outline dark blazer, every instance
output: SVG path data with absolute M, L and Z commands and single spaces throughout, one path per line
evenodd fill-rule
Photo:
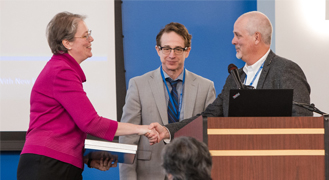
M 265 61 L 264 66 L 259 78 L 258 84 L 256 89 L 294 89 L 293 101 L 301 103 L 310 103 L 310 87 L 302 70 L 297 64 L 287 59 L 281 57 L 270 51 Z M 229 95 L 230 89 L 237 89 L 237 86 L 232 76 L 233 75 L 229 75 L 223 88 L 222 92 L 218 96 L 214 102 L 207 107 L 205 111 L 201 115 L 204 117 L 227 117 L 228 115 Z M 175 132 L 193 120 L 200 115 L 198 115 L 184 120 L 177 123 L 173 123 L 165 125 L 168 129 L 172 138 Z M 292 116 L 312 116 L 314 113 L 299 106 L 293 105 Z M 242 67 L 239 71 L 240 76 L 243 82 L 245 76 Z

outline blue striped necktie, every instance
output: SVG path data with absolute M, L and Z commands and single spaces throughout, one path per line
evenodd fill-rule
M 170 99 L 169 97 L 168 108 L 168 122 L 171 123 L 178 122 L 179 120 L 178 114 L 179 110 L 179 102 L 178 95 L 176 87 L 178 82 L 182 80 L 177 80 L 175 81 L 169 78 L 166 78 L 166 79 L 170 84 L 172 88 L 171 92 L 171 96 L 174 104 L 171 103 Z

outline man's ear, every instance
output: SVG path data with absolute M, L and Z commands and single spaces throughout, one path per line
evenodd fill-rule
M 259 44 L 261 42 L 261 38 L 262 38 L 260 33 L 258 32 L 257 31 L 254 35 L 255 44 Z
M 73 43 L 65 39 L 61 41 L 63 42 L 62 43 L 66 49 L 67 48 L 69 50 L 73 49 L 72 48 Z
M 159 56 L 160 56 L 160 50 L 158 46 L 156 44 L 155 48 Z
M 188 47 L 186 51 L 184 51 L 185 55 L 185 57 L 186 59 L 189 55 L 191 48 L 192 47 Z

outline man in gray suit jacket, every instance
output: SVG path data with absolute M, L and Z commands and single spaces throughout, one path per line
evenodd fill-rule
M 191 49 L 191 36 L 183 25 L 178 23 L 170 23 L 163 28 L 156 37 L 157 44 L 155 48 L 160 58 L 162 66 L 157 69 L 140 76 L 133 78 L 129 81 L 129 85 L 126 97 L 126 102 L 123 111 L 121 122 L 137 124 L 143 124 L 148 125 L 154 122 L 164 125 L 168 124 L 168 104 L 170 99 L 173 99 L 171 95 L 172 87 L 167 78 L 174 80 L 180 80 L 177 84 L 177 90 L 179 106 L 177 117 L 181 119 L 193 116 L 204 111 L 208 105 L 214 101 L 216 97 L 215 90 L 213 82 L 189 71 L 184 68 L 184 61 L 188 56 Z M 125 164 L 120 164 L 120 180 L 165 180 L 165 173 L 161 165 L 161 152 L 164 147 L 163 142 L 150 147 L 149 141 L 146 137 L 134 136 L 119 136 L 119 143 L 138 144 L 138 150 L 136 158 L 133 165 Z
M 246 62 L 245 66 L 239 70 L 240 77 L 244 84 L 253 86 L 254 88 L 261 89 L 294 89 L 293 101 L 300 103 L 310 103 L 310 87 L 302 70 L 296 63 L 276 55 L 270 49 L 272 30 L 272 25 L 268 18 L 263 14 L 255 11 L 242 14 L 236 21 L 234 25 L 234 38 L 231 40 L 236 49 L 236 57 Z M 224 86 L 222 91 L 213 103 L 209 105 L 205 111 L 200 114 L 204 117 L 215 117 L 228 116 L 229 95 L 230 89 L 238 89 L 232 75 L 229 75 Z M 152 124 L 160 134 L 161 139 L 157 141 L 158 142 L 162 139 L 172 137 L 176 131 L 195 119 L 198 115 L 176 123 L 165 125 L 169 131 L 156 123 Z M 292 116 L 312 116 L 313 113 L 301 107 L 294 105 L 292 111 Z M 156 142 L 150 141 L 151 144 Z

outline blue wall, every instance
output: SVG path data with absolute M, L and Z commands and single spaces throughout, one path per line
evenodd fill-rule
M 15 180 L 16 178 L 16 172 L 19 159 L 19 156 L 20 152 L 1 152 L 0 157 L 0 179 L 3 180 Z
M 176 1 L 154 0 L 150 1 L 132 0 L 123 0 L 122 6 L 122 10 L 124 54 L 126 74 L 126 83 L 128 84 L 129 79 L 160 67 L 160 60 L 155 50 L 155 38 L 160 29 L 170 22 L 178 22 L 184 24 L 192 35 L 192 49 L 190 55 L 186 60 L 185 65 L 187 69 L 211 80 L 215 82 L 215 87 L 218 95 L 223 86 L 228 75 L 227 67 L 231 62 L 242 68 L 244 64 L 241 60 L 236 60 L 234 47 L 231 43 L 233 36 L 233 25 L 236 19 L 245 12 L 252 11 L 257 9 L 257 0 L 204 0 L 192 1 L 184 0 Z M 19 157 L 19 152 L 1 152 L 0 159 L 0 180 L 12 180 L 16 179 L 16 173 Z M 112 168 L 108 171 L 104 172 L 92 169 L 86 167 L 83 176 L 84 180 L 100 179 L 119 180 L 119 168 Z
M 233 24 L 238 17 L 245 12 L 257 9 L 257 0 L 248 0 L 240 1 L 236 0 L 226 1 L 222 0 L 212 1 L 165 1 L 161 0 L 145 1 L 134 1 L 128 0 L 123 2 L 122 7 L 123 34 L 124 54 L 126 74 L 126 82 L 128 87 L 129 79 L 160 67 L 160 60 L 156 52 L 155 47 L 156 43 L 155 38 L 160 29 L 170 22 L 178 22 L 184 24 L 192 35 L 192 48 L 189 56 L 185 61 L 185 66 L 188 70 L 214 81 L 217 94 L 219 94 L 228 75 L 227 67 L 231 63 L 235 63 L 239 68 L 245 64 L 240 60 L 236 59 L 235 54 L 235 49 L 231 42 L 233 35 Z
M 15 180 L 16 178 L 17 168 L 19 160 L 20 154 L 20 152 L 9 152 L 5 151 L 7 152 L 1 152 L 0 157 L 0 180 Z M 106 171 L 101 171 L 94 169 L 88 168 L 85 164 L 85 169 L 83 173 L 83 179 L 86 180 L 102 179 L 105 180 L 119 180 L 119 168 L 111 168 L 110 170 Z

